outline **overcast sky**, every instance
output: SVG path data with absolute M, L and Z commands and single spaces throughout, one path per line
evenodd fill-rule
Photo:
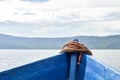
M 98 36 L 115 35 L 120 34 L 120 0 L 0 0 L 0 33 L 3 34 L 7 34 L 17 36 L 39 37 L 60 37 L 77 36 L 81 35 L 94 36 Z

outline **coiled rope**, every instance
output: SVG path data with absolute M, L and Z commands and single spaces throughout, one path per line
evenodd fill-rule
M 62 46 L 62 51 L 60 51 L 61 53 L 66 52 L 78 52 L 77 64 L 79 65 L 81 60 L 82 54 L 85 53 L 89 55 L 92 55 L 92 52 L 85 46 L 83 45 L 85 44 L 80 44 L 79 42 L 71 41 L 66 43 L 65 43 L 63 47 Z

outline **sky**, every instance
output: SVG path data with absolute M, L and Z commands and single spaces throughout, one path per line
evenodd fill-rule
M 120 35 L 120 0 L 0 0 L 0 34 L 5 34 L 17 36 L 32 37 L 60 37 L 79 36 L 99 36 L 116 35 Z

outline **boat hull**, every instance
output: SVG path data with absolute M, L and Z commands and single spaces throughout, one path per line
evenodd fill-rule
M 69 79 L 70 61 L 70 55 L 65 54 L 61 54 L 59 55 L 45 59 L 38 61 L 22 66 L 5 71 L 1 72 L 0 75 L 0 80 L 67 80 Z M 120 80 L 120 75 L 119 73 L 112 70 L 106 66 L 101 64 L 91 57 L 85 54 L 84 53 L 82 57 L 81 64 L 78 66 L 77 64 L 76 71 L 76 80 Z

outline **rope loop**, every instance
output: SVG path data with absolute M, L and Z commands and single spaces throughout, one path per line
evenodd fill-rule
M 72 41 L 65 43 L 63 47 L 62 46 L 62 51 L 59 51 L 63 53 L 64 52 L 78 52 L 78 56 L 77 63 L 79 66 L 81 58 L 83 53 L 85 53 L 89 55 L 92 55 L 92 52 L 85 46 L 83 45 L 85 44 L 80 44 L 79 42 Z

